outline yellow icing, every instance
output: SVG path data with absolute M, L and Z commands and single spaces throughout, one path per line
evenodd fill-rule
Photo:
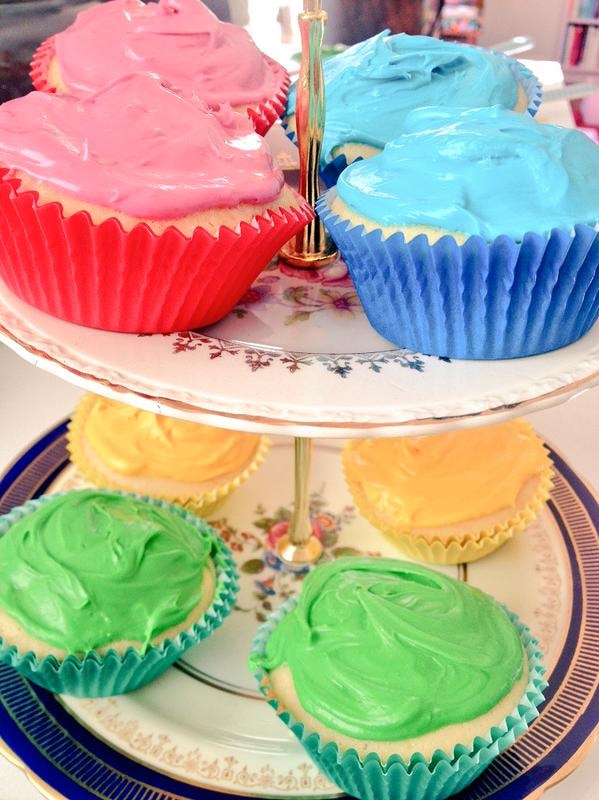
M 128 405 L 98 397 L 91 406 L 84 424 L 84 435 L 90 447 L 109 468 L 122 475 L 175 480 L 200 483 L 220 478 L 242 470 L 253 460 L 260 442 L 259 435 L 241 433 L 174 419 L 134 408 Z
M 453 432 L 424 437 L 409 437 L 355 442 L 350 445 L 346 460 L 348 474 L 359 482 L 368 502 L 391 518 L 396 526 L 426 528 L 456 524 L 515 508 L 519 494 L 526 482 L 542 475 L 547 469 L 547 453 L 533 429 L 521 419 L 479 429 Z

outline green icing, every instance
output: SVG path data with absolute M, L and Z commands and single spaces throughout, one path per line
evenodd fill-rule
M 288 663 L 302 707 L 329 728 L 360 740 L 397 741 L 419 736 L 453 723 L 469 721 L 491 710 L 512 688 L 523 672 L 523 652 L 518 633 L 501 607 L 481 591 L 423 567 L 391 559 L 346 558 L 319 566 L 306 578 L 298 605 L 281 620 L 268 640 L 264 656 L 257 658 L 255 665 L 269 671 Z
M 119 640 L 137 642 L 144 649 L 153 637 L 184 621 L 201 599 L 202 575 L 212 551 L 212 543 L 176 510 L 147 503 L 130 496 L 87 490 L 57 496 L 15 523 L 0 540 L 0 607 L 34 637 L 72 654 L 85 652 Z

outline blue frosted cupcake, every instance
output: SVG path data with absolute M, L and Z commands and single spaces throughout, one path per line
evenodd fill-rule
M 305 580 L 300 598 L 287 601 L 260 629 L 250 661 L 265 697 L 304 746 L 321 770 L 345 792 L 362 800 L 389 800 L 412 797 L 441 800 L 469 785 L 499 753 L 512 744 L 536 716 L 545 684 L 539 651 L 527 628 L 487 595 L 467 585 L 419 565 L 391 559 L 348 558 L 318 566 Z
M 405 133 L 388 144 L 380 156 L 348 166 L 336 187 L 320 199 L 318 209 L 347 264 L 370 323 L 381 335 L 398 346 L 442 357 L 473 359 L 517 358 L 545 352 L 567 345 L 584 335 L 599 317 L 599 147 L 578 131 L 537 123 L 528 116 L 497 108 L 465 110 L 435 108 L 412 112 L 404 124 Z
M 536 77 L 518 62 L 503 55 L 486 50 L 424 36 L 390 35 L 388 30 L 356 45 L 326 61 L 324 67 L 326 91 L 326 121 L 321 159 L 321 174 L 328 186 L 334 185 L 341 171 L 348 163 L 377 154 L 402 131 L 404 119 L 410 111 L 427 106 L 450 105 L 454 107 L 471 108 L 499 105 L 507 109 L 535 114 L 541 101 L 541 92 Z M 290 92 L 284 120 L 292 139 L 295 133 L 296 86 Z
M 0 663 L 10 664 L 26 677 L 52 691 L 90 697 L 119 694 L 136 689 L 157 677 L 187 650 L 216 630 L 233 607 L 237 590 L 236 573 L 230 553 L 213 530 L 195 515 L 164 502 L 118 492 L 86 490 L 44 497 L 31 501 L 0 518 Z

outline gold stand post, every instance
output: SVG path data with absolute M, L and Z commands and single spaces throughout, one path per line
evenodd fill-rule
M 318 174 L 324 127 L 325 111 L 325 102 L 322 66 L 322 43 L 327 16 L 320 0 L 304 0 L 304 10 L 299 16 L 302 45 L 302 58 L 296 98 L 296 124 L 300 163 L 299 191 L 313 209 L 319 196 L 319 181 Z M 320 220 L 317 216 L 310 224 L 293 239 L 285 245 L 281 252 L 282 259 L 291 266 L 303 268 L 317 268 L 325 266 L 335 261 L 339 254 Z
M 314 563 L 319 559 L 323 549 L 320 540 L 313 535 L 309 511 L 309 491 L 312 445 L 312 440 L 308 438 L 295 438 L 295 496 L 294 511 L 289 526 L 288 533 L 280 539 L 277 545 L 277 551 L 280 558 L 289 563 L 302 564 Z
M 296 124 L 300 161 L 299 191 L 314 209 L 319 193 L 319 162 L 324 129 L 325 103 L 322 64 L 322 44 L 327 15 L 322 9 L 322 0 L 304 0 L 304 10 L 299 16 L 302 44 L 302 59 L 296 99 Z M 309 491 L 312 445 L 312 440 L 308 438 L 295 438 L 295 494 L 294 511 L 287 534 L 278 541 L 277 553 L 287 563 L 306 564 L 317 562 L 322 553 L 322 544 L 312 531 L 309 509 Z M 335 261 L 338 254 L 320 219 L 316 217 L 308 226 L 283 248 L 280 256 L 291 266 L 303 268 L 316 268 L 325 266 Z

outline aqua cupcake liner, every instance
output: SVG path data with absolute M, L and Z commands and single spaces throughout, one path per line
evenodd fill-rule
M 210 538 L 214 545 L 212 557 L 216 570 L 216 585 L 212 604 L 193 626 L 177 635 L 175 639 L 166 639 L 157 646 L 149 646 L 144 655 L 130 647 L 123 655 L 112 649 L 102 655 L 92 652 L 82 658 L 71 656 L 59 661 L 54 655 L 39 659 L 33 652 L 23 653 L 0 637 L 0 663 L 10 665 L 26 678 L 53 692 L 85 697 L 102 697 L 125 693 L 138 689 L 156 678 L 191 648 L 210 636 L 223 622 L 233 608 L 238 590 L 238 573 L 231 553 L 217 533 L 203 520 L 179 507 L 163 501 L 131 493 L 97 490 L 102 493 L 127 495 L 143 500 L 152 505 L 169 509 L 195 527 L 200 536 Z M 51 499 L 73 493 L 65 492 L 42 497 L 15 508 L 0 518 L 0 537 L 6 533 L 13 524 Z
M 462 790 L 476 779 L 489 763 L 513 743 L 538 715 L 538 708 L 544 700 L 543 691 L 548 685 L 543 678 L 545 671 L 537 641 L 517 616 L 502 606 L 519 632 L 529 662 L 529 680 L 523 697 L 514 710 L 500 725 L 489 730 L 485 736 L 476 737 L 469 747 L 458 743 L 451 754 L 437 749 L 429 761 L 421 753 L 415 753 L 407 764 L 400 756 L 392 756 L 384 765 L 376 753 L 370 753 L 362 761 L 354 750 L 342 751 L 335 742 L 323 742 L 317 733 L 308 731 L 286 711 L 281 709 L 269 686 L 267 674 L 256 664 L 255 659 L 264 655 L 267 641 L 280 620 L 296 606 L 299 597 L 292 597 L 283 603 L 258 630 L 250 658 L 250 668 L 258 681 L 261 692 L 282 721 L 294 734 L 323 773 L 346 793 L 361 800 L 441 800 Z
M 506 59 L 515 77 L 523 87 L 528 97 L 527 113 L 534 117 L 538 110 L 542 101 L 542 88 L 538 79 L 531 70 L 515 59 L 500 53 L 495 53 L 495 55 Z M 340 154 L 318 171 L 325 188 L 329 189 L 335 186 L 341 174 L 348 165 L 346 155 Z M 282 124 L 288 138 L 297 146 L 297 137 L 295 132 L 289 129 L 283 116 Z M 353 162 L 362 160 L 362 158 L 358 158 Z
M 330 210 L 336 191 L 331 189 L 317 202 L 317 211 L 345 260 L 368 319 L 375 330 L 397 346 L 430 355 L 461 359 L 500 359 L 524 357 L 557 349 L 577 340 L 587 333 L 599 316 L 599 235 L 596 229 L 588 225 L 576 225 L 572 234 L 554 228 L 547 237 L 528 232 L 520 243 L 503 235 L 488 243 L 478 235 L 470 236 L 461 246 L 450 236 L 444 236 L 431 246 L 423 234 L 407 242 L 400 231 L 384 239 L 379 229 L 366 233 L 363 225 L 353 226 Z

